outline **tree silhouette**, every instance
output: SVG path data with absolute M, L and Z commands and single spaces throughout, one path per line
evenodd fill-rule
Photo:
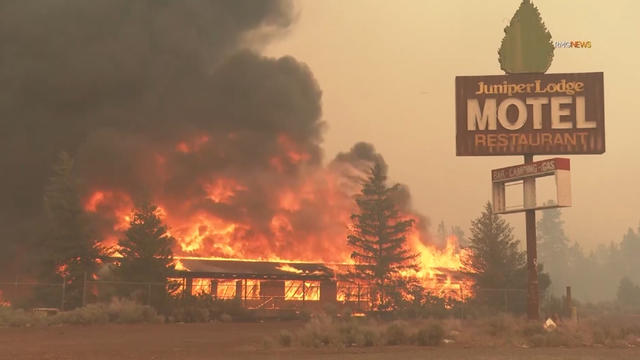
M 570 267 L 572 265 L 569 260 L 569 240 L 565 234 L 563 226 L 564 222 L 561 217 L 561 211 L 556 208 L 542 210 L 542 218 L 537 222 L 537 230 L 538 234 L 537 239 L 540 245 L 540 260 L 545 266 L 546 271 L 550 274 L 553 281 L 551 288 L 551 292 L 556 295 L 562 295 L 564 291 L 565 286 L 570 285 L 569 281 Z M 548 202 L 544 205 L 552 205 L 552 202 Z
M 417 266 L 414 261 L 418 255 L 406 248 L 406 235 L 413 225 L 415 220 L 403 218 L 400 214 L 394 196 L 399 189 L 399 184 L 387 188 L 386 181 L 386 170 L 383 164 L 376 162 L 362 188 L 361 193 L 356 199 L 359 211 L 351 216 L 352 226 L 347 239 L 349 244 L 353 249 L 351 257 L 357 264 L 351 275 L 355 278 L 367 282 L 371 287 L 371 301 L 374 308 L 380 310 L 394 307 L 402 292 L 407 290 L 408 283 L 401 275 L 401 271 L 411 269 L 417 270 Z
M 69 309 L 81 305 L 83 296 L 83 282 L 86 276 L 90 276 L 95 273 L 97 266 L 97 260 L 100 256 L 101 250 L 93 233 L 88 219 L 83 209 L 78 191 L 78 182 L 74 175 L 74 161 L 67 153 L 61 152 L 53 166 L 53 172 L 45 189 L 44 205 L 48 223 L 48 233 L 43 237 L 44 242 L 39 250 L 42 278 L 53 281 L 55 277 L 64 276 L 66 285 L 65 308 Z
M 147 289 L 146 294 L 150 303 L 157 306 L 163 304 L 167 294 L 165 286 L 168 277 L 174 269 L 172 247 L 175 239 L 169 235 L 167 227 L 163 223 L 159 215 L 157 206 L 145 202 L 134 210 L 130 222 L 130 226 L 127 230 L 124 237 L 119 242 L 119 251 L 122 256 L 117 272 L 118 277 L 124 281 L 143 282 L 154 283 L 153 290 L 153 295 Z

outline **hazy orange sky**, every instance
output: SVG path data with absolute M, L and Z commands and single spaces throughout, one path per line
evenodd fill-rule
M 454 79 L 456 75 L 478 75 L 501 74 L 496 54 L 505 28 L 519 4 L 520 0 L 462 1 L 403 0 L 399 1 L 365 0 L 306 0 L 295 3 L 299 15 L 289 34 L 270 44 L 265 53 L 271 56 L 292 55 L 310 66 L 323 91 L 323 118 L 328 123 L 324 144 L 327 160 L 361 140 L 373 143 L 389 163 L 391 180 L 409 185 L 415 207 L 432 220 L 432 233 L 442 219 L 448 226 L 459 225 L 468 233 L 470 221 L 479 215 L 483 205 L 491 196 L 490 169 L 521 163 L 522 157 L 455 157 L 455 138 Z M 636 159 L 640 151 L 640 119 L 637 114 L 640 79 L 640 22 L 636 19 L 640 9 L 640 1 L 578 1 L 538 0 L 534 1 L 555 41 L 590 40 L 593 46 L 588 49 L 556 49 L 553 62 L 547 73 L 604 71 L 606 151 L 604 155 L 571 156 L 573 207 L 563 210 L 567 235 L 588 249 L 602 243 L 620 240 L 629 227 L 636 228 L 640 221 L 640 162 Z M 516 227 L 516 237 L 524 239 L 524 214 L 511 214 L 505 218 Z

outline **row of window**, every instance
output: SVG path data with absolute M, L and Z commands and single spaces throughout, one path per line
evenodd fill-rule
M 248 279 L 240 280 L 212 280 L 208 278 L 192 278 L 191 294 L 215 294 L 217 299 L 233 299 L 237 297 L 248 300 L 257 299 L 264 297 L 263 293 L 273 293 L 267 289 L 261 293 L 261 281 Z M 320 281 L 284 280 L 284 300 L 293 301 L 320 301 Z M 355 284 L 348 282 L 337 282 L 337 296 L 336 300 L 341 302 L 360 301 L 369 301 L 369 296 L 368 287 Z M 170 279 L 170 281 L 177 285 L 177 293 L 185 292 L 185 279 L 179 279 Z M 269 287 L 269 282 L 265 285 Z M 237 294 L 238 290 L 242 293 Z

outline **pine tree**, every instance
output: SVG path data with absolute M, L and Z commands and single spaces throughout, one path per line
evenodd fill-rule
M 458 243 L 460 247 L 465 247 L 467 246 L 467 242 L 464 231 L 463 231 L 461 227 L 457 225 L 456 225 L 451 228 L 451 234 L 456 237 Z
M 551 292 L 556 295 L 563 294 L 565 286 L 570 285 L 568 276 L 570 263 L 568 255 L 569 251 L 569 241 L 564 232 L 563 226 L 564 222 L 561 218 L 561 211 L 556 208 L 543 210 L 541 219 L 537 222 L 537 229 L 538 233 L 537 238 L 540 245 L 540 252 L 539 261 L 545 265 L 545 269 L 549 272 L 553 281 L 551 288 Z M 549 202 L 544 205 L 550 205 Z
M 84 281 L 86 277 L 91 277 L 97 269 L 97 261 L 100 257 L 101 249 L 94 236 L 87 216 L 83 209 L 78 191 L 78 183 L 73 173 L 74 161 L 67 153 L 61 152 L 53 167 L 53 174 L 46 185 L 44 204 L 50 230 L 43 240 L 40 257 L 42 279 L 53 281 L 63 275 L 66 282 L 65 309 L 73 308 L 82 304 Z
M 526 304 L 526 295 L 524 291 L 527 282 L 526 259 L 526 254 L 519 250 L 519 241 L 515 239 L 512 233 L 513 229 L 507 222 L 498 215 L 494 213 L 492 205 L 488 201 L 482 214 L 472 222 L 470 230 L 469 245 L 470 253 L 464 261 L 466 271 L 475 281 L 477 300 L 486 302 L 490 306 L 503 310 L 524 312 Z M 542 266 L 538 266 L 538 279 L 541 298 L 550 284 L 550 280 L 547 274 L 542 273 Z
M 640 263 L 638 259 L 640 256 L 640 228 L 637 232 L 632 229 L 630 227 L 625 235 L 624 235 L 619 247 L 620 258 L 622 267 L 621 271 L 624 276 L 630 277 L 630 280 L 636 282 L 640 282 Z
M 356 200 L 359 211 L 351 216 L 352 226 L 347 239 L 349 244 L 353 249 L 351 257 L 357 264 L 352 274 L 354 278 L 367 282 L 371 288 L 371 300 L 373 307 L 379 310 L 392 308 L 397 305 L 397 301 L 409 286 L 406 280 L 402 278 L 401 272 L 408 269 L 418 270 L 415 260 L 418 255 L 411 252 L 406 246 L 406 235 L 414 224 L 414 220 L 402 218 L 393 197 L 399 188 L 398 184 L 387 188 L 386 181 L 386 170 L 383 164 L 377 162 L 372 168 L 369 176 Z
M 617 294 L 617 300 L 619 304 L 628 307 L 636 309 L 640 307 L 640 287 L 632 282 L 629 278 L 625 276 L 621 280 L 618 287 Z
M 476 286 L 481 289 L 523 288 L 525 284 L 522 280 L 526 264 L 526 254 L 519 250 L 519 241 L 515 239 L 512 233 L 513 229 L 507 222 L 498 215 L 494 213 L 492 205 L 488 201 L 481 216 L 472 221 L 472 226 L 470 230 L 471 235 L 469 239 L 471 253 L 465 264 L 467 269 L 475 280 Z
M 451 226 L 448 231 L 444 221 L 441 221 L 438 225 L 436 233 L 436 237 L 438 244 L 442 245 L 446 245 L 449 237 L 453 236 L 456 240 L 458 245 L 462 247 L 466 246 L 466 244 L 464 232 L 461 227 L 457 225 Z
M 501 69 L 507 74 L 524 73 L 532 72 L 537 73 L 545 73 L 550 66 L 553 59 L 554 48 L 550 34 L 542 20 L 538 9 L 528 0 L 523 0 L 519 7 L 512 18 L 509 25 L 504 30 L 505 34 L 498 52 Z
M 134 282 L 143 282 L 152 284 L 153 294 L 147 289 L 142 289 L 146 301 L 158 306 L 166 299 L 166 288 L 167 278 L 174 269 L 172 247 L 175 241 L 173 237 L 169 235 L 168 230 L 159 216 L 157 206 L 145 203 L 133 210 L 130 222 L 130 226 L 127 230 L 124 237 L 118 243 L 119 251 L 122 256 L 117 269 L 118 278 L 123 281 Z

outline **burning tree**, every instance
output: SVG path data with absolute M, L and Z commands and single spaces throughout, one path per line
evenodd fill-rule
M 89 222 L 84 211 L 78 191 L 78 182 L 74 175 L 74 161 L 67 153 L 61 152 L 53 167 L 53 173 L 45 190 L 45 197 L 44 201 L 49 231 L 44 240 L 42 248 L 43 252 L 41 257 L 42 263 L 41 269 L 44 279 L 53 280 L 53 277 L 63 276 L 66 284 L 65 308 L 80 306 L 82 300 L 83 282 L 86 276 L 91 276 L 96 270 L 96 262 L 101 252 L 97 240 L 93 235 Z M 37 294 L 41 297 L 45 294 Z
M 165 285 L 168 277 L 173 269 L 173 258 L 172 247 L 175 240 L 168 232 L 159 215 L 157 206 L 148 203 L 144 203 L 133 211 L 130 222 L 130 227 L 126 230 L 125 237 L 118 242 L 120 252 L 122 256 L 117 272 L 120 279 L 125 281 L 144 282 L 152 283 L 155 289 L 153 298 L 147 299 L 148 302 L 157 304 L 166 296 Z M 152 297 L 151 290 L 147 290 L 147 297 Z
M 396 306 L 395 302 L 407 288 L 407 282 L 401 277 L 401 272 L 407 270 L 418 270 L 415 260 L 418 255 L 407 248 L 407 234 L 414 224 L 414 220 L 402 218 L 399 212 L 394 196 L 399 191 L 399 184 L 387 188 L 386 181 L 386 167 L 378 160 L 370 170 L 370 174 L 363 186 L 360 194 L 355 198 L 359 211 L 351 216 L 352 224 L 348 238 L 348 244 L 354 249 L 350 257 L 357 263 L 351 275 L 357 280 L 366 281 L 371 287 L 371 298 L 372 306 L 380 310 L 386 309 Z

